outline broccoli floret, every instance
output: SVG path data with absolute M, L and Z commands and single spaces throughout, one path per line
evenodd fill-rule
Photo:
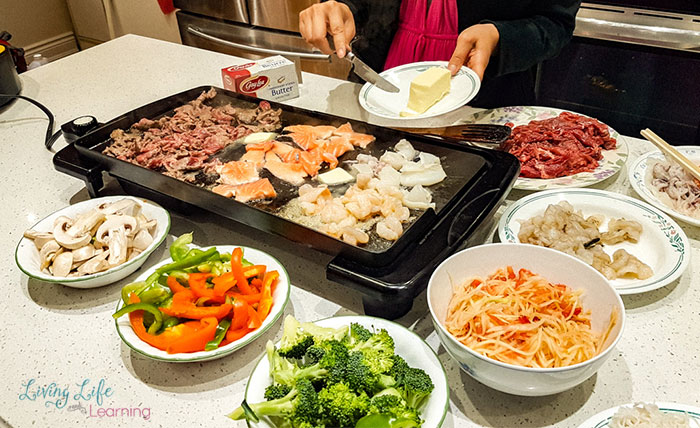
M 418 410 L 408 407 L 401 394 L 397 389 L 389 388 L 390 389 L 384 390 L 372 397 L 370 404 L 369 413 L 374 413 L 387 415 L 391 416 L 390 426 L 395 427 L 420 427 L 422 423 Z
M 285 319 L 283 329 L 283 334 L 280 343 L 279 354 L 286 358 L 301 358 L 309 347 L 314 343 L 313 338 L 302 330 L 301 325 L 293 316 L 289 315 Z
M 397 390 L 393 389 L 393 393 L 386 393 L 387 390 L 381 392 L 372 397 L 369 410 L 370 413 L 378 413 L 391 414 L 396 406 L 404 406 L 402 395 Z
M 402 383 L 403 378 L 406 372 L 410 367 L 406 362 L 401 356 L 395 354 L 392 357 L 393 364 L 391 369 L 388 374 L 395 379 L 397 383 Z
M 261 416 L 279 416 L 290 420 L 293 426 L 299 426 L 306 423 L 310 427 L 317 427 L 321 421 L 320 407 L 317 394 L 310 381 L 301 378 L 294 386 L 287 395 L 281 398 L 254 404 L 249 404 L 245 403 L 227 416 L 234 420 L 259 418 Z M 244 405 L 248 407 L 253 413 L 253 415 L 247 414 L 244 409 Z
M 350 348 L 354 351 L 362 352 L 365 358 L 367 364 L 370 368 L 373 374 L 377 375 L 388 372 L 393 368 L 394 342 L 386 330 L 383 329 L 378 332 L 373 334 L 365 341 L 358 341 Z
M 317 364 L 325 354 L 325 350 L 319 346 L 314 345 L 309 347 L 306 352 L 304 356 L 304 360 L 307 365 Z
M 366 341 L 372 336 L 372 332 L 367 329 L 361 325 L 357 323 L 352 323 L 350 327 L 350 333 L 348 337 L 348 342 L 351 347 L 358 343 Z
M 360 352 L 353 352 L 349 354 L 347 362 L 343 368 L 341 374 L 343 382 L 344 380 L 350 388 L 357 391 L 364 391 L 371 395 L 374 392 L 378 389 L 378 375 L 374 374 L 365 362 L 364 355 Z
M 291 386 L 280 384 L 272 384 L 267 387 L 264 394 L 264 398 L 268 401 L 281 398 L 288 394 L 291 390 Z
M 408 406 L 414 409 L 419 409 L 423 404 L 425 400 L 434 389 L 434 385 L 429 375 L 424 370 L 417 368 L 407 368 L 402 378 L 398 389 L 403 391 L 406 402 Z
M 305 333 L 311 335 L 316 343 L 323 341 L 330 340 L 335 340 L 340 341 L 344 339 L 348 331 L 348 327 L 344 326 L 337 329 L 317 326 L 316 324 L 310 323 L 302 323 L 301 327 Z
M 359 342 L 352 347 L 352 350 L 357 351 L 372 349 L 382 351 L 386 353 L 391 357 L 394 353 L 394 340 L 385 329 L 381 329 L 380 331 L 373 334 L 366 340 Z
M 299 379 L 307 379 L 311 380 L 323 378 L 328 374 L 328 371 L 317 364 L 306 367 L 301 367 L 283 357 L 276 351 L 272 342 L 267 342 L 267 355 L 270 369 L 270 373 L 274 381 L 280 384 L 291 386 Z
M 367 395 L 364 391 L 358 394 L 352 391 L 346 383 L 336 383 L 321 390 L 318 395 L 322 411 L 326 419 L 327 424 L 331 426 L 342 427 L 354 427 L 358 419 L 365 415 L 368 411 L 370 401 Z
M 305 355 L 305 361 L 310 364 L 320 363 L 322 367 L 327 368 L 331 367 L 346 360 L 348 356 L 348 350 L 342 343 L 336 340 L 326 340 L 309 347 Z

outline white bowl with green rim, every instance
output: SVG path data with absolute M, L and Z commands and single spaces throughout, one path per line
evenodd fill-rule
M 133 259 L 105 271 L 79 277 L 57 277 L 42 271 L 39 251 L 30 239 L 23 237 L 18 243 L 15 253 L 15 261 L 20 270 L 29 277 L 49 283 L 56 283 L 75 288 L 94 288 L 111 284 L 129 276 L 142 266 L 148 257 L 166 238 L 171 226 L 171 220 L 168 211 L 152 201 L 136 197 L 120 195 L 91 199 L 68 206 L 51 214 L 29 228 L 41 232 L 50 232 L 53 228 L 54 220 L 62 216 L 74 218 L 106 203 L 110 203 L 125 199 L 133 200 L 142 206 L 142 213 L 149 219 L 155 219 L 157 223 L 152 243 L 143 252 Z
M 442 426 L 449 407 L 449 387 L 446 373 L 435 352 L 422 338 L 412 331 L 394 322 L 379 318 L 364 316 L 339 316 L 313 321 L 317 325 L 323 327 L 337 328 L 357 323 L 371 330 L 385 329 L 394 340 L 395 346 L 395 353 L 403 357 L 410 366 L 422 369 L 430 376 L 435 387 L 421 410 L 421 416 L 424 421 L 422 428 L 438 428 Z M 253 369 L 246 386 L 245 398 L 248 403 L 256 403 L 265 401 L 264 394 L 266 388 L 273 382 L 269 374 L 269 365 L 265 353 Z M 255 428 L 276 428 L 267 418 L 261 418 L 260 423 L 248 422 L 249 426 Z
M 117 332 L 126 345 L 136 352 L 140 354 L 158 361 L 187 363 L 212 360 L 220 358 L 230 354 L 252 342 L 266 332 L 277 320 L 282 314 L 289 300 L 291 288 L 289 275 L 281 263 L 271 255 L 262 251 L 248 247 L 231 245 L 216 245 L 217 250 L 221 253 L 230 253 L 239 246 L 243 251 L 245 259 L 256 265 L 265 265 L 268 272 L 275 270 L 279 273 L 279 279 L 272 296 L 274 301 L 270 312 L 260 327 L 237 340 L 215 350 L 184 353 L 169 354 L 165 351 L 152 346 L 141 340 L 135 333 L 130 324 L 128 316 L 123 316 L 115 321 Z M 133 282 L 144 281 L 159 267 L 172 262 L 172 258 L 168 258 L 139 275 Z M 123 303 L 120 299 L 115 312 L 122 308 Z

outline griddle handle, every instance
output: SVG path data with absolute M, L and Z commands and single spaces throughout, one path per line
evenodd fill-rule
M 459 243 L 472 231 L 474 223 L 477 217 L 483 215 L 489 204 L 493 202 L 493 198 L 494 194 L 498 193 L 500 189 L 491 189 L 472 199 L 463 205 L 455 215 L 450 225 L 447 237 L 447 246 L 452 247 Z
M 90 197 L 95 198 L 99 196 L 99 192 L 103 187 L 103 181 L 102 177 L 103 167 L 97 163 L 80 155 L 72 143 L 62 149 L 54 155 L 53 160 L 54 168 L 59 171 L 84 181 Z

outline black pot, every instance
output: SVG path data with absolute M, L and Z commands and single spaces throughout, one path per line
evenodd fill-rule
M 9 51 L 6 46 L 0 44 L 0 94 L 13 95 L 17 95 L 20 93 L 21 83 L 15 67 L 15 65 Z M 12 100 L 12 98 L 0 97 L 0 107 Z

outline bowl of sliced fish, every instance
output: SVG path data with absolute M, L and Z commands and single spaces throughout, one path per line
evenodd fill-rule
M 49 215 L 24 232 L 16 248 L 15 259 L 18 266 L 27 276 L 41 281 L 58 283 L 75 288 L 92 288 L 106 285 L 119 281 L 136 271 L 166 238 L 170 227 L 170 215 L 164 208 L 148 200 L 127 196 L 111 196 L 88 200 L 66 207 Z

